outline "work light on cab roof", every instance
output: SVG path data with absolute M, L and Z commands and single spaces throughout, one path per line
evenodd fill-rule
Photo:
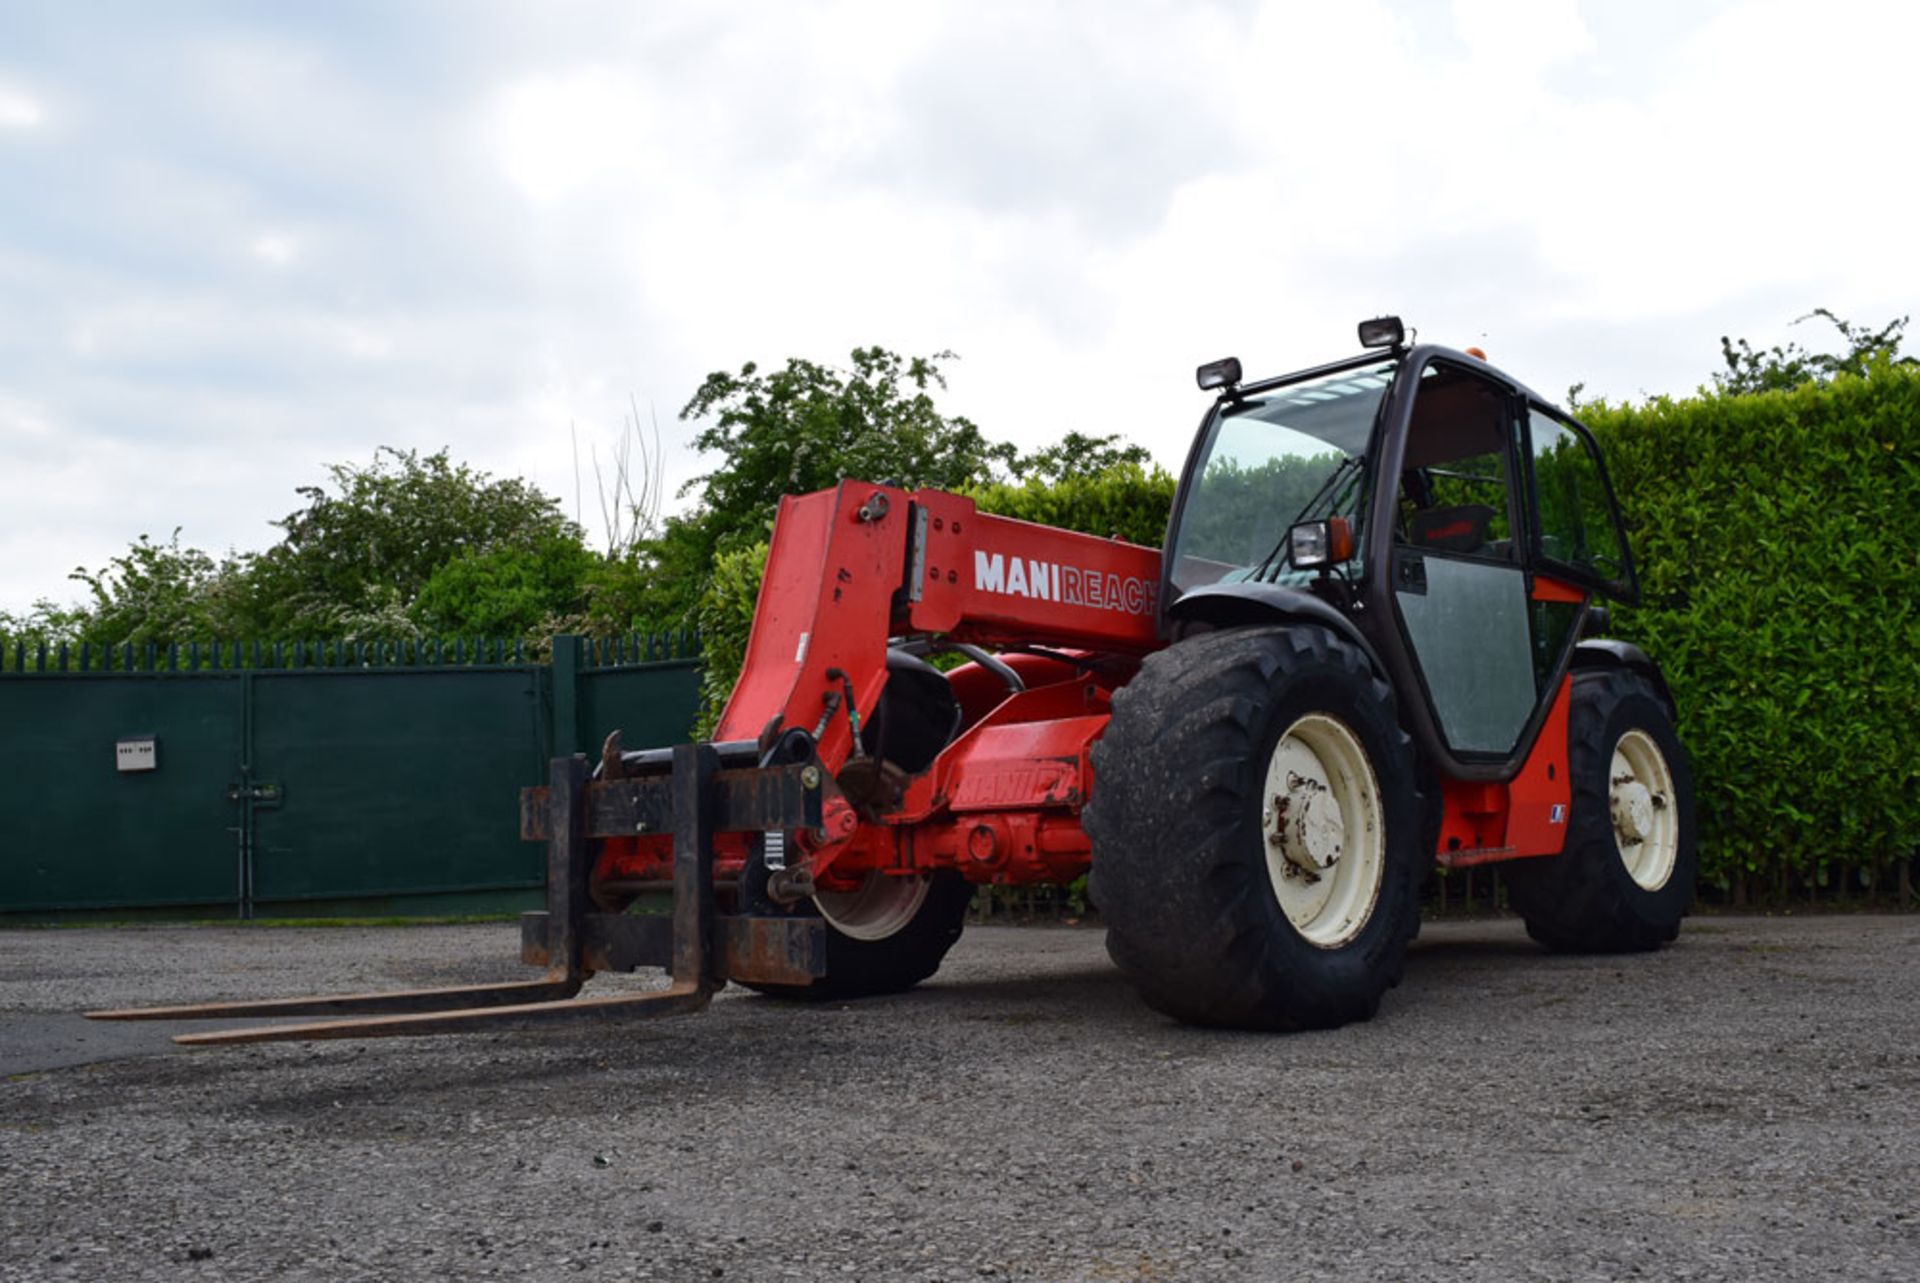
M 1209 391 L 1218 388 L 1230 390 L 1242 380 L 1242 365 L 1236 357 L 1229 357 L 1200 366 L 1196 373 L 1199 389 Z
M 1397 348 L 1403 346 L 1405 341 L 1405 327 L 1398 316 L 1384 316 L 1361 322 L 1358 326 L 1358 337 L 1363 348 Z

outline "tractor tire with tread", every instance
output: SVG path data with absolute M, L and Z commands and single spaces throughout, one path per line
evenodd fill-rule
M 1240 628 L 1194 636 L 1148 657 L 1134 680 L 1115 694 L 1110 725 L 1092 752 L 1097 781 L 1082 820 L 1094 846 L 1090 893 L 1108 924 L 1108 952 L 1153 1008 L 1187 1023 L 1266 1029 L 1326 1028 L 1368 1018 L 1402 974 L 1406 947 L 1417 931 L 1423 805 L 1411 742 L 1397 721 L 1393 693 L 1359 647 L 1316 624 Z M 1283 905 L 1279 885 L 1300 873 L 1269 857 L 1269 848 L 1284 849 L 1268 816 L 1270 776 L 1309 732 L 1349 765 L 1348 809 L 1339 812 L 1347 869 L 1330 863 L 1323 873 L 1352 909 L 1331 923 Z
M 975 888 L 956 873 L 942 872 L 930 876 L 924 897 L 898 926 L 867 921 L 876 934 L 856 935 L 843 931 L 817 903 L 794 907 L 796 916 L 826 917 L 827 974 L 805 985 L 748 985 L 769 996 L 805 1001 L 841 1000 L 903 991 L 932 976 L 960 936 Z M 867 725 L 872 743 L 893 763 L 911 774 L 925 770 L 951 738 L 959 710 L 943 676 L 922 660 L 898 653 L 889 655 L 889 681 Z M 755 868 L 749 876 L 765 878 L 764 868 Z
M 1559 855 L 1514 861 L 1504 872 L 1511 900 L 1533 940 L 1561 952 L 1616 953 L 1652 950 L 1673 940 L 1690 905 L 1697 872 L 1692 785 L 1689 765 L 1663 700 L 1649 681 L 1629 671 L 1612 669 L 1575 674 L 1569 713 L 1569 779 L 1571 795 L 1565 844 Z M 1663 768 L 1668 778 L 1648 795 L 1654 824 L 1671 823 L 1671 830 L 1656 829 L 1645 839 L 1660 846 L 1630 856 L 1633 820 L 1616 821 L 1616 754 L 1638 756 L 1656 775 Z M 1617 831 L 1617 822 L 1630 826 L 1626 836 Z M 1649 750 L 1660 760 L 1656 767 L 1648 761 Z
M 801 1001 L 829 1001 L 901 992 L 932 976 L 961 934 L 974 887 L 956 874 L 943 872 L 932 876 L 924 899 L 905 926 L 881 939 L 858 939 L 827 922 L 827 974 L 805 985 L 750 984 L 746 986 L 766 995 Z M 801 916 L 822 916 L 811 905 Z

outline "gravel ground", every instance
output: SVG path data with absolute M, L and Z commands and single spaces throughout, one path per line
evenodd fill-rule
M 932 983 L 900 997 L 810 1010 L 728 991 L 700 1018 L 486 1036 L 172 1051 L 157 1027 L 83 1025 L 68 1013 L 83 1007 L 522 977 L 511 927 L 294 930 L 198 929 L 0 931 L 0 1279 L 1153 1279 L 1920 1279 L 1920 917 L 1695 918 L 1674 949 L 1630 959 L 1553 958 L 1533 948 L 1512 920 L 1428 924 L 1400 987 L 1372 1023 L 1329 1033 L 1277 1037 L 1185 1030 L 1138 1005 L 1091 930 L 973 928 Z

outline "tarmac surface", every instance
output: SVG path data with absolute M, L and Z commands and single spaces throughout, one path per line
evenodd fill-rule
M 1512 919 L 1427 924 L 1400 985 L 1372 1022 L 1327 1033 L 1275 1036 L 1183 1029 L 1139 1005 L 1091 929 L 971 928 L 935 979 L 909 995 L 817 1008 L 727 990 L 701 1017 L 445 1038 L 182 1050 L 165 1041 L 173 1026 L 84 1023 L 82 1008 L 526 978 L 512 926 L 299 929 L 159 928 L 0 931 L 0 1280 L 770 1279 L 1319 1280 L 1920 1279 L 1920 916 L 1691 918 L 1677 945 L 1653 956 L 1574 958 L 1545 955 Z

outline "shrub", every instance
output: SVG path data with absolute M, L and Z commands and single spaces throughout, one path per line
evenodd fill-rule
M 694 610 L 702 644 L 701 712 L 695 728 L 695 739 L 710 738 L 743 665 L 770 544 L 765 541 L 716 555 L 711 575 Z
M 970 487 L 963 491 L 982 511 L 1158 548 L 1162 544 L 1176 483 L 1173 477 L 1158 467 L 1147 469 L 1127 461 L 1088 475 L 1071 475 L 1051 485 L 1035 479 L 1020 483 L 994 483 Z
M 1755 874 L 1779 889 L 1828 885 L 1833 863 L 1882 869 L 1920 844 L 1920 592 L 1920 371 L 1882 361 L 1867 374 L 1783 391 L 1582 407 L 1582 417 L 1602 442 L 1638 566 L 1644 602 L 1616 614 L 1616 632 L 1647 646 L 1673 686 L 1699 795 L 1705 877 L 1725 884 Z

